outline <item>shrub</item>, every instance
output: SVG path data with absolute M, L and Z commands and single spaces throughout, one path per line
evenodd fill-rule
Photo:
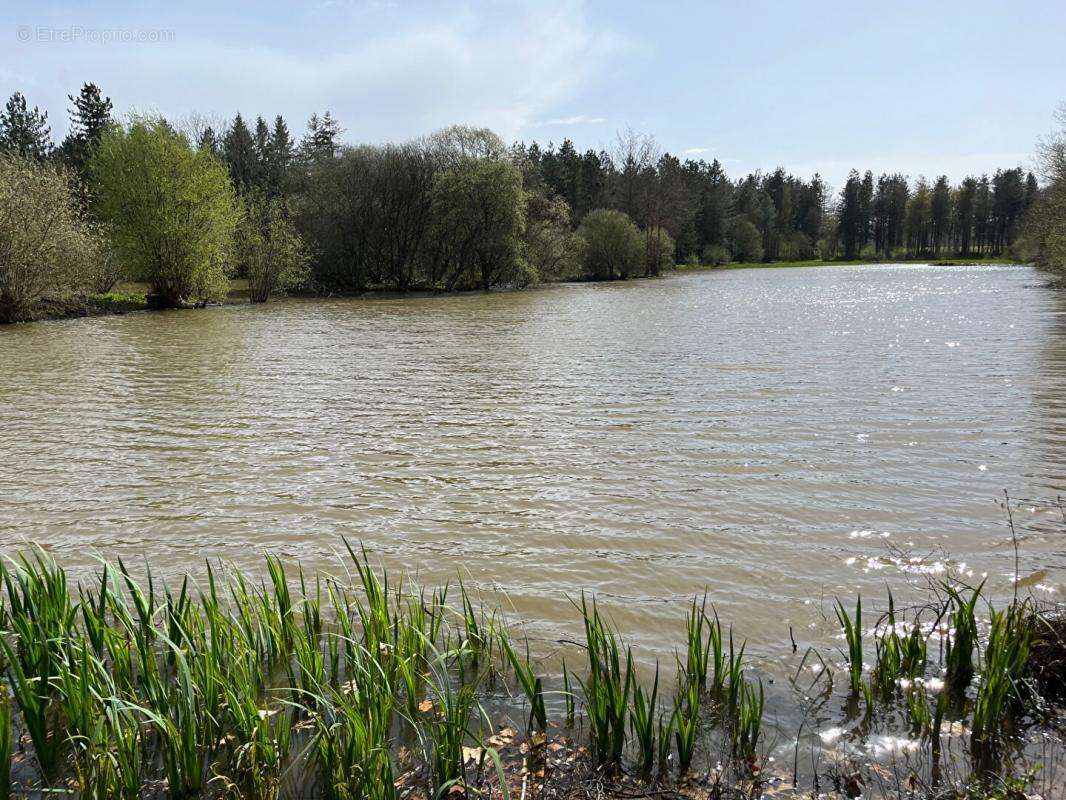
M 787 238 L 782 249 L 781 254 L 784 260 L 807 260 L 816 259 L 819 254 L 819 250 L 807 235 L 800 231 L 793 231 Z
M 646 252 L 645 242 L 635 223 L 622 211 L 608 209 L 597 209 L 586 215 L 577 232 L 582 241 L 585 269 L 590 278 L 603 280 L 624 279 L 636 273 L 645 258 Z
M 208 151 L 193 149 L 187 139 L 161 119 L 139 118 L 125 127 L 115 126 L 104 135 L 89 160 L 88 167 L 96 197 L 98 215 L 109 224 L 116 252 L 132 279 L 151 284 L 150 302 L 159 307 L 180 307 L 197 300 L 214 300 L 224 298 L 227 288 L 224 259 L 230 249 L 239 211 L 227 171 Z
M 663 228 L 656 226 L 645 231 L 645 274 L 649 276 L 658 276 L 662 271 L 673 268 L 675 259 L 675 241 Z
M 72 191 L 72 176 L 63 169 L 11 154 L 0 156 L 0 322 L 12 322 L 32 319 L 40 315 L 46 302 L 63 303 L 94 283 L 94 276 L 102 256 L 106 251 L 105 243 L 85 220 Z
M 703 265 L 718 266 L 730 263 L 730 255 L 728 249 L 720 245 L 707 245 L 703 251 L 701 261 Z
M 289 291 L 308 282 L 310 258 L 305 246 L 285 208 L 283 200 L 253 197 L 246 200 L 244 216 L 236 231 L 236 253 L 238 266 L 248 279 L 250 300 L 254 303 L 265 302 L 272 293 Z
M 740 262 L 754 262 L 762 260 L 764 252 L 761 240 L 761 235 L 755 225 L 745 217 L 740 216 L 735 219 L 731 231 L 732 255 L 734 260 Z

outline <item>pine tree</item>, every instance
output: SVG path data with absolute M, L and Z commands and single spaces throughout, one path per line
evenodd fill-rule
M 32 157 L 43 161 L 53 150 L 50 128 L 47 124 L 47 112 L 42 112 L 35 106 L 32 110 L 28 109 L 25 96 L 17 90 L 9 99 L 3 112 L 0 112 L 0 151 L 13 152 L 25 157 Z
M 975 214 L 975 205 L 977 189 L 977 181 L 973 176 L 969 176 L 962 181 L 955 194 L 955 226 L 957 234 L 957 243 L 959 254 L 965 257 L 970 255 L 973 241 Z
M 267 164 L 266 187 L 267 192 L 272 195 L 279 195 L 284 193 L 287 175 L 294 156 L 294 144 L 282 115 L 278 115 L 275 119 L 267 146 Z
M 933 188 L 931 197 L 930 218 L 931 227 L 930 229 L 931 245 L 934 256 L 938 256 L 942 247 L 949 244 L 949 234 L 951 218 L 951 190 L 946 176 L 940 175 L 936 181 Z
M 331 158 L 335 155 L 337 144 L 337 139 L 343 131 L 328 110 L 320 119 L 317 114 L 313 114 L 309 120 L 307 131 L 301 142 L 301 154 L 307 161 L 313 161 L 323 158 Z
M 1037 198 L 1039 194 L 1039 188 L 1036 177 L 1032 172 L 1028 172 L 1026 180 L 1025 206 L 1027 210 Z
M 64 162 L 80 172 L 83 168 L 90 149 L 96 144 L 103 133 L 112 121 L 111 113 L 113 105 L 110 98 L 102 96 L 99 88 L 92 82 L 84 84 L 78 96 L 68 95 L 69 100 L 75 105 L 69 111 L 71 125 L 68 134 L 60 147 Z
M 841 194 L 838 223 L 844 258 L 851 260 L 857 256 L 862 245 L 863 212 L 862 205 L 862 182 L 857 171 L 853 169 L 850 173 Z
M 253 142 L 253 148 L 255 156 L 255 168 L 253 176 L 253 185 L 260 190 L 267 184 L 269 169 L 269 155 L 270 129 L 261 115 L 256 117 L 255 130 Z
M 224 137 L 222 147 L 224 160 L 228 166 L 232 182 L 236 190 L 243 193 L 254 187 L 257 168 L 254 139 L 240 113 L 238 112 L 231 127 Z
M 217 158 L 222 159 L 222 142 L 212 126 L 206 126 L 198 138 L 197 145 L 200 150 L 204 150 L 210 153 Z

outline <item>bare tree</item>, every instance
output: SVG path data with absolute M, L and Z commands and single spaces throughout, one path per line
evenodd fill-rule
M 424 140 L 423 145 L 441 168 L 454 168 L 467 159 L 503 160 L 508 158 L 510 152 L 502 138 L 489 129 L 465 125 L 453 125 L 431 134 Z

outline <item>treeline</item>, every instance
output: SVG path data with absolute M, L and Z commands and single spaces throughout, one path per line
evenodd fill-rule
M 779 168 L 768 174 L 754 173 L 735 181 L 729 179 L 718 161 L 685 160 L 656 152 L 653 141 L 625 134 L 615 155 L 590 150 L 580 155 L 567 139 L 558 149 L 516 146 L 519 157 L 529 161 L 531 178 L 566 200 L 578 219 L 594 207 L 618 207 L 644 226 L 661 225 L 675 238 L 678 260 L 719 263 L 728 258 L 744 262 L 846 258 L 918 258 L 1007 254 L 1019 235 L 1022 218 L 1039 195 L 1037 178 L 1018 167 L 997 170 L 993 176 L 969 176 L 955 187 L 942 175 L 931 185 L 923 176 L 912 182 L 902 175 L 852 171 L 839 195 L 834 197 L 819 174 L 806 181 Z
M 182 124 L 148 116 L 117 124 L 110 101 L 94 84 L 87 84 L 71 98 L 70 133 L 56 147 L 45 115 L 16 91 L 0 115 L 0 254 L 0 319 L 31 318 L 61 295 L 105 291 L 120 278 L 148 283 L 152 303 L 163 307 L 215 300 L 224 294 L 228 277 L 248 278 L 253 301 L 287 289 L 324 294 L 372 289 L 448 291 L 526 285 L 539 281 L 655 276 L 676 262 L 718 264 L 753 261 L 997 256 L 1012 253 L 1031 209 L 1047 205 L 1035 176 L 1013 167 L 951 185 L 943 175 L 934 181 L 853 171 L 836 196 L 818 175 L 806 180 L 778 170 L 730 179 L 718 161 L 684 160 L 660 151 L 652 137 L 625 131 L 610 151 L 578 151 L 568 139 L 558 147 L 505 143 L 490 130 L 458 126 L 403 144 L 350 146 L 341 142 L 342 129 L 332 114 L 314 115 L 298 140 L 282 116 L 209 124 L 195 118 Z M 47 230 L 66 229 L 72 249 Z

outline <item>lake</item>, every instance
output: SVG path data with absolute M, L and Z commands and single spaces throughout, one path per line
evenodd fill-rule
M 645 654 L 670 657 L 691 595 L 707 588 L 709 600 L 767 658 L 789 650 L 789 625 L 800 643 L 831 641 L 832 597 L 907 591 L 950 570 L 988 576 L 996 592 L 1009 592 L 1015 564 L 1002 491 L 1027 501 L 1012 505 L 1024 585 L 1040 597 L 1060 597 L 1066 559 L 1066 526 L 1053 500 L 1066 489 L 1066 297 L 1027 266 L 875 266 L 694 272 L 651 281 L 551 286 L 527 291 L 446 297 L 306 300 L 0 327 L 0 545 L 8 555 L 29 542 L 41 543 L 65 563 L 91 569 L 97 556 L 147 562 L 164 575 L 202 571 L 205 559 L 216 557 L 259 569 L 264 551 L 288 554 L 310 567 L 333 564 L 343 538 L 364 543 L 374 556 L 432 583 L 462 574 L 485 592 L 501 591 L 539 639 L 573 636 L 578 619 L 569 601 L 592 591 Z

